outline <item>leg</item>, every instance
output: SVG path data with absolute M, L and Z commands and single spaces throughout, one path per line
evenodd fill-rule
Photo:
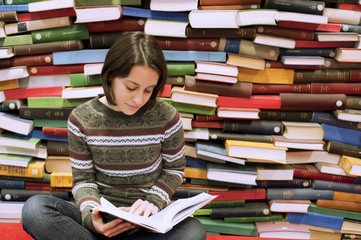
M 96 237 L 88 230 L 81 225 L 81 213 L 76 205 L 68 201 L 51 196 L 43 195 L 37 195 L 28 199 L 25 204 L 22 211 L 22 222 L 24 230 L 35 239 L 39 240 L 44 239 L 55 239 L 59 240 L 64 239 L 64 240 L 75 239 L 79 240 L 84 239 L 96 239 Z
M 150 240 L 171 240 L 175 239 L 180 240 L 206 240 L 206 232 L 205 228 L 201 222 L 195 218 L 189 217 L 184 220 L 176 225 L 168 232 L 164 234 L 155 233 L 149 232 L 145 230 L 141 230 L 124 239 L 129 240 L 141 240 L 145 239 Z

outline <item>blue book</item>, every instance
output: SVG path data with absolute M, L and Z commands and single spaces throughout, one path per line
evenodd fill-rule
M 317 213 L 311 212 L 307 212 L 309 213 L 288 213 L 287 220 L 287 221 L 295 223 L 304 224 L 320 227 L 329 228 L 339 230 L 341 229 L 344 218 L 335 216 L 328 215 Z
M 124 16 L 137 17 L 142 18 L 159 19 L 166 20 L 183 21 L 187 22 L 189 21 L 188 17 L 189 13 L 187 12 L 174 12 L 156 11 L 147 9 L 132 7 L 123 6 L 122 11 L 122 15 Z
M 213 159 L 224 161 L 231 162 L 244 165 L 245 163 L 245 159 L 232 157 L 228 156 L 226 149 L 223 143 L 212 141 L 196 141 L 195 145 L 196 151 L 198 155 Z
M 25 187 L 25 181 L 18 180 L 4 179 L 0 179 L 0 189 L 24 189 Z
M 202 61 L 217 62 L 221 62 L 225 63 L 226 61 L 227 54 L 226 52 L 206 51 L 186 51 L 178 50 L 163 50 L 164 58 L 165 56 L 166 61 Z
M 96 63 L 100 63 L 105 61 L 105 58 L 107 53 L 109 49 L 83 49 L 85 50 L 64 51 L 57 52 L 53 52 L 53 64 L 56 65 L 77 64 Z
M 361 146 L 361 131 L 354 130 L 340 127 L 327 124 L 321 124 L 324 130 L 324 136 L 323 140 L 330 141 L 335 141 L 343 143 L 351 144 L 352 145 Z
M 186 166 L 198 168 L 206 169 L 207 161 L 205 160 L 200 159 L 191 157 L 189 156 L 185 156 L 186 160 Z
M 360 183 L 355 184 L 351 183 L 346 183 L 330 181 L 318 180 L 313 180 L 313 188 L 315 189 L 326 190 L 330 190 L 344 192 L 361 194 L 361 187 Z M 358 178 L 358 182 L 360 182 L 360 178 Z
M 17 5 L 4 5 L 0 4 L 0 12 L 10 11 L 23 12 L 28 12 L 28 6 L 27 4 Z
M 356 130 L 360 130 L 360 127 L 358 122 L 354 122 L 348 121 L 339 120 L 331 111 L 314 111 L 311 121 L 323 124 L 322 123 L 335 126 L 351 129 Z
M 68 137 L 62 136 L 44 135 L 41 128 L 34 128 L 26 137 L 36 138 L 44 140 L 50 140 L 55 141 L 68 142 Z M 24 135 L 19 135 L 22 136 L 26 136 Z

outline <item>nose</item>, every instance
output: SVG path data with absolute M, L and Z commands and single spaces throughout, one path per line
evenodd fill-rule
M 138 106 L 140 106 L 142 104 L 143 98 L 143 93 L 140 91 L 138 91 L 134 94 L 133 99 L 134 103 Z

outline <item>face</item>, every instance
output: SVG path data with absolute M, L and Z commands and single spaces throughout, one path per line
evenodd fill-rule
M 159 77 L 159 75 L 154 69 L 147 66 L 139 66 L 135 65 L 131 70 L 128 76 L 123 78 L 119 77 L 113 79 L 112 85 L 116 106 L 111 106 L 112 109 L 116 111 L 120 111 L 127 115 L 132 115 L 136 113 L 139 109 L 147 103 L 150 98 L 152 94 L 153 90 L 157 84 Z

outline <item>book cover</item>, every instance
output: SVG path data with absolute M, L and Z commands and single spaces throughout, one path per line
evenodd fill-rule
M 328 199 L 332 199 L 333 197 L 333 191 L 331 190 L 318 190 L 310 188 L 271 188 L 267 189 L 267 200 L 273 200 L 277 199 L 286 200 L 307 200 Z
M 208 193 L 212 195 L 219 196 L 213 201 L 239 200 L 257 200 L 266 199 L 266 189 L 264 188 L 255 188 L 249 189 L 241 188 L 243 189 L 238 188 L 234 188 L 227 191 L 222 192 L 218 191 L 211 191 Z
M 240 207 L 235 207 L 219 208 L 211 209 L 211 212 L 210 217 L 213 219 L 240 217 L 248 217 L 263 216 L 267 216 L 271 215 L 271 212 L 267 203 L 268 202 L 260 201 L 253 201 L 251 202 L 246 202 L 244 206 Z
M 209 162 L 207 164 L 207 179 L 220 181 L 237 183 L 242 184 L 256 185 L 257 171 L 256 167 L 251 165 L 244 165 L 227 163 L 225 164 L 221 164 Z
M 359 158 L 349 156 L 345 155 L 342 155 L 338 163 L 338 165 L 344 169 L 347 173 L 352 175 L 361 176 L 361 159 Z
M 323 124 L 321 124 L 324 130 L 324 140 L 331 141 L 335 141 L 353 145 L 360 146 L 361 146 L 361 141 L 360 136 L 361 132 L 359 130 L 355 130 L 337 126 L 321 123 Z
M 327 94 L 305 93 L 281 93 L 279 94 L 281 102 L 280 109 L 283 110 L 329 110 L 344 109 L 346 104 L 346 94 Z
M 270 221 L 268 222 L 256 222 L 258 236 L 262 238 L 268 238 L 286 236 L 291 236 L 296 239 L 309 239 L 310 235 L 310 231 L 306 225 L 304 224 L 300 224 L 284 221 Z
M 312 225 L 313 226 L 323 227 L 328 228 L 340 230 L 343 222 L 344 217 L 339 217 L 322 214 L 311 212 L 307 212 L 309 213 L 289 213 L 287 217 L 287 221 L 295 223 Z

